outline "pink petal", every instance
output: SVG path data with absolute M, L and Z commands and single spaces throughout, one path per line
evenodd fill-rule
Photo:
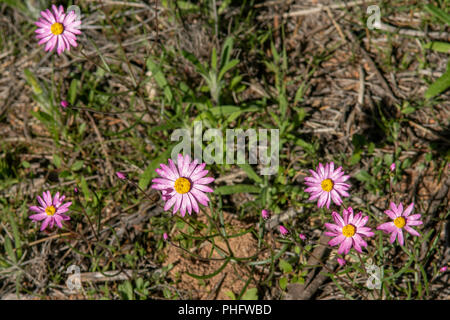
M 397 228 L 393 222 L 388 222 L 380 225 L 375 229 L 380 230 L 381 230 L 385 231 L 389 233 L 394 232 L 396 232 Z
M 331 197 L 334 203 L 339 206 L 342 204 L 342 201 L 339 195 L 335 190 L 331 190 Z
M 385 210 L 384 213 L 389 216 L 389 218 L 393 219 L 394 220 L 395 220 L 397 216 L 396 215 L 392 210 Z
M 163 178 L 154 178 L 153 180 L 152 178 L 152 183 L 160 185 L 165 185 L 169 187 L 170 188 L 174 186 L 174 181 L 172 180 L 167 179 Z
M 395 240 L 397 236 L 398 230 L 398 228 L 396 228 L 396 229 L 392 231 L 389 241 L 391 242 L 389 243 L 393 243 Z
M 325 170 L 322 164 L 323 163 L 319 163 L 318 173 L 319 173 L 321 180 L 327 179 L 325 177 Z
M 170 168 L 174 175 L 175 175 L 175 179 L 177 179 L 181 176 L 180 175 L 177 168 L 176 167 L 173 161 L 171 160 L 173 159 L 168 159 L 169 165 Z
M 409 216 L 407 220 L 409 221 L 413 220 L 417 220 L 421 218 L 421 214 L 416 214 Z
M 192 213 L 192 205 L 190 200 L 189 193 L 188 193 L 184 195 L 184 197 L 186 201 L 186 208 L 190 216 Z
M 58 213 L 58 216 L 62 218 L 62 220 L 66 220 L 64 221 L 70 220 L 70 217 L 65 215 L 66 214 L 60 213 Z
M 403 213 L 404 218 L 405 217 L 408 217 L 411 212 L 413 211 L 414 207 L 414 203 L 411 203 L 405 210 Z
M 321 208 L 324 206 L 327 201 L 328 197 L 328 193 L 326 192 L 322 192 L 320 196 L 318 202 L 318 207 Z
M 332 212 L 332 216 L 336 224 L 341 227 L 345 226 L 344 220 L 342 218 L 337 212 Z
M 409 226 L 413 226 L 422 225 L 423 223 L 422 221 L 414 220 L 407 220 L 407 221 L 406 225 Z
M 314 200 L 320 196 L 324 191 L 319 191 L 321 192 L 312 193 L 309 199 L 308 199 L 309 201 Z
M 392 211 L 393 213 L 394 211 L 395 217 L 398 217 L 399 216 L 397 207 L 395 203 L 393 202 L 390 203 L 390 207 Z
M 181 203 L 183 198 L 181 194 L 177 194 L 173 197 L 176 198 L 176 202 L 174 206 L 173 213 L 174 214 L 180 209 Z
M 214 178 L 210 177 L 204 177 L 206 178 L 201 178 L 197 180 L 192 179 L 196 185 L 197 184 L 204 185 L 209 184 L 215 180 Z
M 350 237 L 346 237 L 346 238 L 341 244 L 338 250 L 338 254 L 347 254 L 350 250 L 352 246 L 353 242 L 352 238 Z
M 47 43 L 47 45 L 46 45 L 44 50 L 47 51 L 51 51 L 55 48 L 57 40 L 57 36 L 53 36 Z
M 61 37 L 59 35 L 57 38 L 57 54 L 60 55 L 65 49 L 65 47 L 64 42 L 63 42 Z
M 52 206 L 52 199 L 51 195 L 49 191 L 47 191 L 43 193 L 43 198 L 45 202 L 46 206 L 44 207 Z
M 401 246 L 402 245 L 403 247 L 404 243 L 404 239 L 402 229 L 398 229 L 397 233 L 398 235 L 398 240 Z
M 45 213 L 45 209 L 41 207 L 36 206 L 33 206 L 29 207 L 29 210 L 39 213 Z
M 193 209 L 196 213 L 199 213 L 199 207 L 197 203 L 197 202 L 194 197 L 191 193 L 187 193 L 188 196 L 192 205 Z
M 60 228 L 63 228 L 62 222 L 61 224 L 62 219 L 61 217 L 56 215 L 54 218 L 55 221 L 57 226 Z
M 43 222 L 41 226 L 40 231 L 42 231 L 46 229 L 49 223 L 52 219 L 52 218 L 48 216 Z
M 404 229 L 409 233 L 412 235 L 420 237 L 420 233 L 419 233 L 415 230 L 412 228 L 408 226 L 404 226 Z
M 194 161 L 190 163 L 190 164 L 187 170 L 186 171 L 186 177 L 190 178 L 192 174 L 198 163 L 198 160 L 196 159 L 194 159 Z
M 172 181 L 175 181 L 177 178 L 173 172 L 167 166 L 163 164 L 161 164 L 162 169 L 158 168 L 154 170 L 162 177 Z
M 205 185 L 202 185 L 194 184 L 193 188 L 194 188 L 200 191 L 205 192 L 213 192 L 215 191 L 211 188 Z
M 180 195 L 182 196 L 181 208 L 180 210 L 182 217 L 184 217 L 186 212 L 188 197 L 188 196 L 184 194 Z
M 313 177 L 313 178 L 308 177 L 308 180 L 306 178 L 304 179 L 308 181 L 315 182 L 320 181 L 322 180 L 319 174 L 318 173 L 318 172 L 311 170 L 309 170 Z
M 46 218 L 47 218 L 47 214 L 45 213 L 40 213 L 36 214 L 29 216 L 29 218 L 35 221 L 40 221 Z
M 328 229 L 332 231 L 337 233 L 341 233 L 342 231 L 342 227 L 337 226 L 339 225 L 329 223 L 325 223 L 324 226 Z
M 178 171 L 181 177 L 184 177 L 183 173 L 184 165 L 184 159 L 182 155 L 183 154 L 178 154 L 177 163 Z
M 193 189 L 190 191 L 193 196 L 198 200 L 198 202 L 205 206 L 209 206 L 208 205 L 209 198 L 202 192 L 196 189 Z
M 340 234 L 340 235 L 330 240 L 328 243 L 330 246 L 334 246 L 340 244 L 345 240 L 346 240 L 346 237 L 344 235 Z

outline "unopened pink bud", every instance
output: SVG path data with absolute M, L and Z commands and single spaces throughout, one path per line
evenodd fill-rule
M 69 104 L 68 101 L 64 100 L 62 100 L 61 103 L 61 105 L 63 108 L 67 108 Z
M 268 220 L 269 219 L 271 215 L 270 215 L 269 211 L 268 211 L 264 209 L 261 211 L 262 218 L 265 220 Z
M 118 178 L 123 180 L 126 179 L 126 175 L 120 172 L 116 172 L 116 174 Z
M 390 167 L 390 171 L 392 172 L 395 171 L 396 167 L 396 164 L 394 163 L 392 163 Z
M 289 233 L 289 232 L 284 226 L 280 225 L 279 228 L 280 233 L 284 236 L 288 235 Z
M 344 266 L 346 264 L 346 260 L 342 258 L 337 258 L 337 260 L 340 266 Z

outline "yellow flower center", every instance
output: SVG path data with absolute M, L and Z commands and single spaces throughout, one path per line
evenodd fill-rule
M 55 22 L 55 23 L 51 25 L 51 32 L 55 35 L 61 35 L 59 34 L 63 33 L 64 29 L 63 25 L 61 23 Z
M 191 183 L 187 178 L 179 177 L 175 182 L 174 189 L 180 194 L 184 194 L 190 191 L 191 187 Z
M 395 226 L 398 228 L 403 228 L 405 226 L 406 222 L 405 218 L 403 217 L 397 217 L 394 221 Z
M 346 237 L 351 237 L 356 233 L 356 229 L 353 225 L 349 224 L 342 228 L 342 234 Z
M 52 216 L 54 215 L 56 210 L 54 206 L 48 206 L 47 208 L 46 206 L 45 212 L 48 216 Z
M 321 182 L 321 186 L 324 191 L 329 192 L 333 189 L 334 184 L 332 180 L 330 179 L 326 179 Z

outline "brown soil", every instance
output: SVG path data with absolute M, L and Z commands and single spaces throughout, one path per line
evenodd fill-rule
M 199 299 L 231 299 L 226 293 L 232 291 L 237 297 L 248 281 L 250 268 L 241 263 L 230 261 L 223 270 L 213 277 L 205 280 L 198 280 L 188 275 L 187 272 L 197 275 L 202 276 L 210 274 L 219 269 L 223 264 L 225 260 L 217 260 L 203 261 L 191 256 L 175 246 L 169 245 L 165 250 L 167 257 L 165 265 L 173 264 L 175 266 L 170 270 L 169 275 L 175 282 L 175 287 L 182 292 L 186 292 L 190 295 L 184 298 Z M 229 237 L 229 244 L 235 256 L 240 258 L 253 256 L 258 253 L 257 240 L 251 233 L 247 233 L 237 237 Z M 234 234 L 239 233 L 247 229 L 251 226 L 240 221 L 232 214 L 224 213 L 224 217 L 227 234 Z M 199 256 L 206 257 L 211 253 L 211 243 L 205 241 L 194 253 Z M 264 273 L 255 274 L 247 288 L 254 288 L 259 281 L 263 278 Z M 227 246 L 224 240 L 219 236 L 212 239 L 216 245 L 226 250 Z M 266 250 L 250 261 L 266 259 L 270 256 Z M 207 224 L 207 219 L 203 212 L 196 217 L 201 221 Z M 215 249 L 210 258 L 223 258 Z M 172 239 L 177 233 L 176 228 L 170 235 Z M 267 241 L 270 236 L 266 236 Z

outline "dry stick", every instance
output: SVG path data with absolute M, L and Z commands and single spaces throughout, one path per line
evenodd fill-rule
M 389 96 L 394 102 L 399 103 L 398 99 L 395 97 L 390 87 L 385 79 L 368 53 L 360 44 L 358 39 L 353 35 L 352 31 L 348 30 L 346 30 L 347 35 L 350 40 L 358 46 L 364 58 L 368 63 L 371 68 L 375 73 L 382 86 L 386 91 L 387 96 Z
M 331 11 L 329 7 L 327 7 L 326 10 L 327 14 L 331 20 L 334 26 L 338 32 L 341 38 L 344 42 L 348 42 L 347 41 L 344 34 L 343 34 L 342 30 L 335 20 Z
M 114 25 L 110 19 L 108 14 L 102 10 L 108 22 L 111 26 L 117 41 L 121 50 L 123 54 L 129 70 L 130 74 L 132 77 L 133 83 L 135 88 L 137 88 L 137 82 L 134 74 L 129 60 L 127 56 L 124 48 L 120 40 L 119 34 L 118 34 L 116 29 L 115 29 Z
M 398 34 L 416 37 L 423 37 L 440 38 L 444 38 L 448 39 L 449 37 L 449 33 L 447 32 L 424 32 L 419 30 L 407 29 L 398 28 L 382 22 L 376 26 L 376 29 Z
M 331 9 L 336 9 L 347 8 L 355 6 L 358 6 L 362 4 L 370 3 L 374 3 L 376 1 L 371 0 L 367 1 L 368 0 L 356 0 L 358 1 L 354 1 L 346 3 L 335 4 L 327 6 L 319 5 L 318 7 L 305 9 L 292 12 L 286 13 L 282 15 L 283 18 L 287 18 L 301 16 L 310 15 L 316 13 L 318 13 L 324 10 Z M 280 16 L 278 15 L 272 15 L 270 16 L 260 16 L 256 18 L 260 20 L 267 19 L 272 19 L 276 16 Z
M 86 111 L 85 114 L 87 115 L 91 122 L 95 132 L 99 140 L 102 151 L 105 156 L 107 170 L 109 171 L 109 175 L 110 183 L 113 184 L 113 168 L 109 158 L 109 154 L 108 154 L 106 146 L 98 128 L 96 125 L 94 120 L 90 113 Z
M 84 207 L 83 205 L 82 207 L 81 205 L 83 214 L 87 217 L 89 224 L 94 234 L 94 235 L 98 242 L 99 241 L 99 237 L 93 225 L 91 220 Z M 81 203 L 80 199 L 79 198 L 77 191 L 75 194 L 76 198 L 77 201 Z
M 118 5 L 133 7 L 143 8 L 147 9 L 151 8 L 146 4 L 142 3 L 129 2 L 121 1 L 101 0 L 101 5 L 104 6 L 110 5 L 115 6 L 113 5 L 120 6 Z M 98 2 L 98 0 L 87 0 L 87 2 Z
M 215 286 L 211 291 L 211 293 L 207 296 L 206 300 L 214 300 L 216 299 L 220 288 L 223 283 L 224 280 L 228 274 L 226 271 L 221 278 L 217 283 Z
M 67 236 L 73 235 L 75 233 L 73 232 L 67 232 L 65 233 L 57 234 L 44 238 L 34 241 L 30 243 L 28 243 L 29 248 L 30 247 L 45 241 L 50 240 L 57 238 L 61 238 Z
M 118 114 L 129 113 L 130 111 L 112 112 L 108 112 L 100 111 L 89 108 L 84 107 L 80 107 L 70 106 L 70 109 L 80 110 L 81 111 L 85 111 L 89 112 L 102 114 L 106 115 L 110 115 L 113 116 Z M 144 112 L 142 111 L 135 111 L 138 112 Z
M 420 129 L 429 134 L 448 143 L 450 143 L 450 140 L 447 138 L 443 136 L 438 133 L 431 130 L 425 127 L 420 124 L 415 122 L 412 120 L 408 120 L 408 123 L 413 126 Z

